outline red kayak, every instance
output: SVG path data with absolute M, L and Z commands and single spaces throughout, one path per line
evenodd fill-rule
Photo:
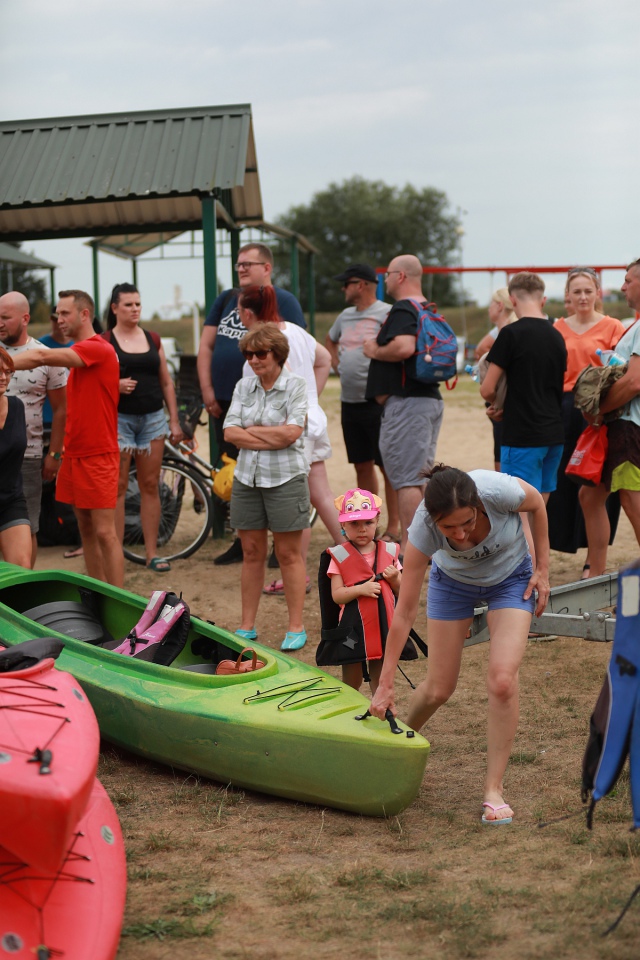
M 9 850 L 20 860 L 40 870 L 55 871 L 68 850 L 77 824 L 90 798 L 97 768 L 99 745 L 99 730 L 93 709 L 77 681 L 70 674 L 54 669 L 54 660 L 48 657 L 21 670 L 4 663 L 13 653 L 9 650 L 0 654 L 0 668 L 10 671 L 0 673 L 0 846 Z
M 117 815 L 102 785 L 96 778 L 87 808 L 73 832 L 66 855 L 55 871 L 41 871 L 28 866 L 12 854 L 0 848 L 0 956 L 20 960 L 112 960 L 117 951 L 125 902 L 126 882 L 126 865 L 123 841 Z

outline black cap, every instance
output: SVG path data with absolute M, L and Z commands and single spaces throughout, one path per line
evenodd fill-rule
M 337 281 L 344 282 L 351 279 L 359 279 L 373 283 L 377 283 L 377 276 L 373 268 L 366 264 L 357 263 L 349 266 L 339 275 L 332 278 Z

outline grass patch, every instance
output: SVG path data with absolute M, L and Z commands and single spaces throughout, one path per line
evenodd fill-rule
M 142 846 L 143 852 L 155 853 L 172 850 L 180 847 L 182 843 L 175 834 L 175 830 L 161 830 L 156 833 L 150 833 L 146 838 Z
M 274 880 L 275 888 L 274 898 L 276 902 L 281 905 L 306 903 L 318 897 L 318 890 L 319 882 L 317 877 L 307 872 L 290 872 L 282 875 Z
M 148 940 L 187 939 L 200 938 L 210 936 L 213 930 L 214 924 L 210 923 L 203 927 L 199 927 L 191 921 L 168 920 L 161 917 L 151 920 L 125 926 L 122 930 L 121 936 L 143 941 Z
M 128 869 L 128 878 L 129 882 L 135 882 L 139 881 L 147 883 L 150 882 L 162 882 L 170 879 L 169 876 L 166 872 L 158 871 L 148 867 L 140 867 L 138 868 L 132 868 Z

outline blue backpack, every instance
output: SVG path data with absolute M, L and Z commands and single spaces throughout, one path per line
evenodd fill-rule
M 438 314 L 434 303 L 427 304 L 416 299 L 408 298 L 418 312 L 418 329 L 416 345 L 416 379 L 422 383 L 435 384 L 455 378 L 451 388 L 447 382 L 447 388 L 452 389 L 457 381 L 457 357 L 458 345 L 456 335 L 442 315 Z

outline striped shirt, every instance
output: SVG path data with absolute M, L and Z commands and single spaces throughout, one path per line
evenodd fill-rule
M 234 427 L 297 425 L 304 428 L 308 409 L 307 386 L 305 379 L 283 369 L 272 388 L 266 392 L 256 376 L 245 377 L 237 382 L 223 428 Z M 294 443 L 282 449 L 272 450 L 240 449 L 233 477 L 247 486 L 264 487 L 277 487 L 301 474 L 307 474 L 309 468 L 304 453 L 304 443 L 302 434 Z

